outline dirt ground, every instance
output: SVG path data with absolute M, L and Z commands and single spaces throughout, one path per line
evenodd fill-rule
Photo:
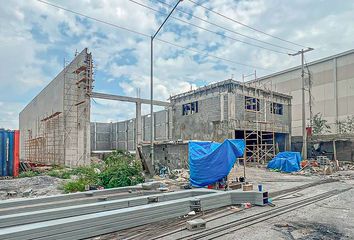
M 37 176 L 33 177 L 29 177 L 12 179 L 8 179 L 0 180 L 0 200 L 3 200 L 13 198 L 31 197 L 42 196 L 46 196 L 60 194 L 64 192 L 59 188 L 66 180 L 48 176 Z
M 215 239 L 249 239 L 253 240 L 274 239 L 296 239 L 300 240 L 305 239 L 354 239 L 354 189 L 318 202 L 270 219 Z M 302 176 L 276 172 L 271 172 L 263 168 L 250 167 L 246 169 L 246 174 L 247 180 L 256 184 L 262 184 L 265 190 L 271 192 L 278 191 L 299 186 L 313 182 L 324 181 L 327 179 L 336 179 L 340 181 L 322 184 L 307 188 L 289 195 L 285 199 L 274 198 L 273 203 L 277 206 L 283 206 L 302 199 L 320 194 L 335 189 L 344 189 L 354 187 L 354 171 L 343 171 L 337 172 L 330 176 L 326 175 Z M 264 207 L 254 207 L 207 223 L 207 229 L 209 229 L 248 216 L 271 209 L 271 207 L 268 206 Z M 183 238 L 191 233 L 185 230 L 160 239 L 172 239 Z M 243 169 L 239 168 L 235 174 L 240 176 L 243 175 Z
M 299 240 L 306 239 L 354 239 L 354 190 L 352 189 L 343 193 L 301 208 L 267 220 L 245 228 L 222 236 L 215 239 L 263 239 L 295 239 Z M 333 190 L 338 189 L 354 188 L 354 170 L 340 171 L 336 172 L 331 175 L 301 175 L 276 172 L 272 172 L 263 167 L 246 167 L 246 180 L 254 184 L 255 188 L 258 184 L 262 184 L 264 190 L 269 192 L 270 194 L 313 183 L 324 182 L 324 184 L 320 184 L 302 189 L 293 193 L 287 194 L 285 198 L 275 196 L 272 200 L 273 204 L 277 207 L 285 206 L 293 202 Z M 53 195 L 62 193 L 59 187 L 65 180 L 53 177 L 45 176 L 37 176 L 37 177 L 0 180 L 0 199 L 41 196 L 46 195 Z M 179 224 L 182 229 L 176 233 L 160 238 L 168 240 L 177 239 L 181 239 L 192 233 L 186 230 L 183 230 L 186 219 L 183 220 L 171 219 L 171 221 L 166 221 L 130 229 L 102 236 L 91 238 L 96 240 L 103 239 L 125 239 L 124 234 L 126 232 L 131 234 L 137 232 L 143 233 L 148 229 L 155 233 L 160 234 L 166 233 L 171 230 L 167 225 L 173 228 L 173 224 Z M 207 222 L 207 229 L 211 229 L 220 225 L 272 209 L 269 205 L 264 207 L 254 207 L 241 211 L 233 212 L 229 207 L 218 211 L 223 212 L 230 212 L 232 213 Z M 233 169 L 232 175 L 238 177 L 243 176 L 243 168 L 240 166 Z M 181 187 L 171 181 L 161 181 L 171 190 L 175 184 L 176 189 Z M 150 239 L 143 236 L 136 239 Z M 338 180 L 331 182 L 327 182 L 330 179 Z M 7 196 L 12 192 L 15 196 Z

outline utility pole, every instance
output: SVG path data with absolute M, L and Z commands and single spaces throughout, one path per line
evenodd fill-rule
M 153 104 L 153 84 L 154 80 L 153 69 L 153 42 L 155 38 L 161 29 L 167 21 L 179 4 L 179 3 L 183 1 L 184 0 L 177 0 L 177 2 L 166 18 L 155 33 L 155 34 L 151 36 L 151 59 L 150 78 L 150 91 L 151 97 L 150 116 L 150 121 L 151 127 L 150 131 L 151 137 L 150 135 L 151 145 L 150 154 L 151 158 L 151 162 L 153 170 L 154 170 L 154 123 Z
M 303 159 L 307 159 L 307 138 L 306 125 L 305 98 L 305 79 L 304 74 L 305 76 L 304 65 L 304 53 L 314 50 L 314 49 L 309 47 L 309 48 L 301 50 L 296 53 L 292 54 L 289 54 L 289 56 L 294 56 L 301 55 L 301 70 L 302 90 L 302 134 L 303 140 L 302 153 Z

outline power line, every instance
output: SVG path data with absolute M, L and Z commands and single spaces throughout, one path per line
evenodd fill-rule
M 220 16 L 236 23 L 243 26 L 253 30 L 257 32 L 261 33 L 270 37 L 272 37 L 285 42 L 301 47 L 305 47 L 306 49 L 306 46 L 281 38 L 274 35 L 272 35 L 261 30 L 260 30 L 248 25 L 236 20 L 225 15 L 215 11 L 210 8 L 206 7 L 203 5 L 192 0 L 187 0 L 194 4 L 204 9 Z
M 277 47 L 280 48 L 287 50 L 294 51 L 298 51 L 293 49 L 285 47 L 275 44 L 271 43 L 255 38 L 238 32 L 228 28 L 224 27 L 212 22 L 206 20 L 200 17 L 194 15 L 179 8 L 177 8 L 176 11 L 178 11 L 184 14 L 199 20 L 222 29 L 226 31 L 228 31 L 243 37 L 251 39 L 255 41 L 270 45 L 271 46 Z M 165 2 L 161 0 L 154 0 L 156 1 L 167 6 L 172 7 L 172 5 Z
M 146 34 L 120 26 L 116 24 L 111 23 L 100 19 L 83 14 L 66 8 L 62 7 L 58 5 L 52 4 L 52 3 L 41 0 L 37 0 L 37 1 L 47 5 L 49 5 L 62 10 L 72 13 L 76 15 L 90 19 L 101 23 L 115 27 L 133 33 L 143 36 L 147 37 L 151 37 L 147 34 Z
M 117 28 L 142 36 L 150 38 L 150 35 L 143 33 L 124 27 L 93 17 L 74 11 L 54 4 L 41 0 L 37 0 L 37 1 L 42 3 L 71 13 L 86 18 Z M 155 39 L 161 42 L 186 50 L 196 53 L 200 54 L 220 60 L 239 65 L 263 70 L 268 71 L 272 71 L 268 69 L 267 69 L 238 62 L 221 57 L 214 55 L 208 53 L 208 52 L 197 50 L 187 47 L 176 44 L 162 39 L 156 38 Z
M 161 42 L 169 44 L 179 48 L 182 48 L 196 53 L 211 57 L 221 60 L 226 61 L 232 63 L 236 63 L 234 64 L 245 66 L 247 67 L 260 69 L 261 70 L 270 71 L 272 70 L 261 68 L 262 67 L 257 67 L 250 65 L 245 64 L 238 62 L 237 62 L 227 59 L 210 54 L 206 52 L 193 49 L 186 47 L 181 46 L 167 41 L 160 39 L 156 39 L 159 40 Z
M 239 42 L 252 46 L 256 47 L 270 51 L 286 55 L 288 55 L 288 53 L 272 49 L 258 45 L 240 40 L 235 38 L 231 37 L 219 32 L 215 32 L 211 30 L 201 27 L 197 25 L 181 19 L 171 16 L 171 18 L 192 26 L 203 30 L 220 36 Z M 134 0 L 127 0 L 129 1 L 136 4 L 140 6 L 156 12 L 162 14 L 167 15 L 167 14 L 158 10 L 143 4 Z

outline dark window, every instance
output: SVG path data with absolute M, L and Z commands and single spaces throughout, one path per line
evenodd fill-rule
M 270 108 L 271 113 L 279 115 L 283 115 L 283 104 L 277 103 L 271 103 L 271 110 Z
M 198 101 L 194 101 L 196 102 L 193 102 L 185 104 L 182 105 L 182 115 L 188 115 L 193 114 L 198 112 Z
M 194 114 L 192 113 L 197 113 L 198 111 L 198 101 L 194 102 L 192 102 L 191 105 L 191 113 Z
M 260 103 L 259 99 L 253 97 L 245 96 L 245 109 L 255 111 L 259 111 L 260 109 Z

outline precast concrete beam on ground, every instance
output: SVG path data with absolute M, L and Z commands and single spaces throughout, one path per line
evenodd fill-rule
M 29 212 L 1 217 L 0 222 L 3 222 L 0 229 L 0 239 L 61 239 L 82 239 L 112 232 L 145 224 L 185 215 L 198 203 L 201 211 L 213 209 L 231 205 L 235 202 L 245 201 L 254 204 L 260 204 L 257 199 L 262 199 L 265 193 L 253 191 L 249 192 L 244 192 L 237 190 L 225 192 L 221 191 L 202 189 L 194 189 L 190 190 L 170 193 L 157 194 L 124 199 L 115 201 L 111 201 L 53 209 L 34 212 Z M 156 202 L 149 202 L 152 196 Z M 17 221 L 16 227 L 12 225 Z
M 34 198 L 18 199 L 14 199 L 4 200 L 0 201 L 0 210 L 6 208 L 22 206 L 34 204 L 45 203 L 60 201 L 73 199 L 77 199 L 91 197 L 96 197 L 104 195 L 108 195 L 122 193 L 129 193 L 129 191 L 137 191 L 137 194 L 142 194 L 145 192 L 138 192 L 143 190 L 142 186 L 130 186 L 126 187 L 115 188 L 100 190 L 94 190 L 85 192 L 81 192 L 68 194 L 61 194 L 50 196 L 43 196 Z
M 12 214 L 8 215 L 0 215 L 0 228 L 20 225 L 25 224 L 58 219 L 93 213 L 113 210 L 149 204 L 149 198 L 153 196 L 159 202 L 164 202 L 172 200 L 180 199 L 184 198 L 200 196 L 201 195 L 213 193 L 212 191 L 206 191 L 195 190 L 191 191 L 183 191 L 177 192 L 156 194 L 148 196 L 142 196 L 122 199 L 109 201 L 103 201 L 92 203 L 72 206 L 62 207 L 56 207 L 56 208 L 33 211 L 22 212 L 18 213 L 15 208 Z

